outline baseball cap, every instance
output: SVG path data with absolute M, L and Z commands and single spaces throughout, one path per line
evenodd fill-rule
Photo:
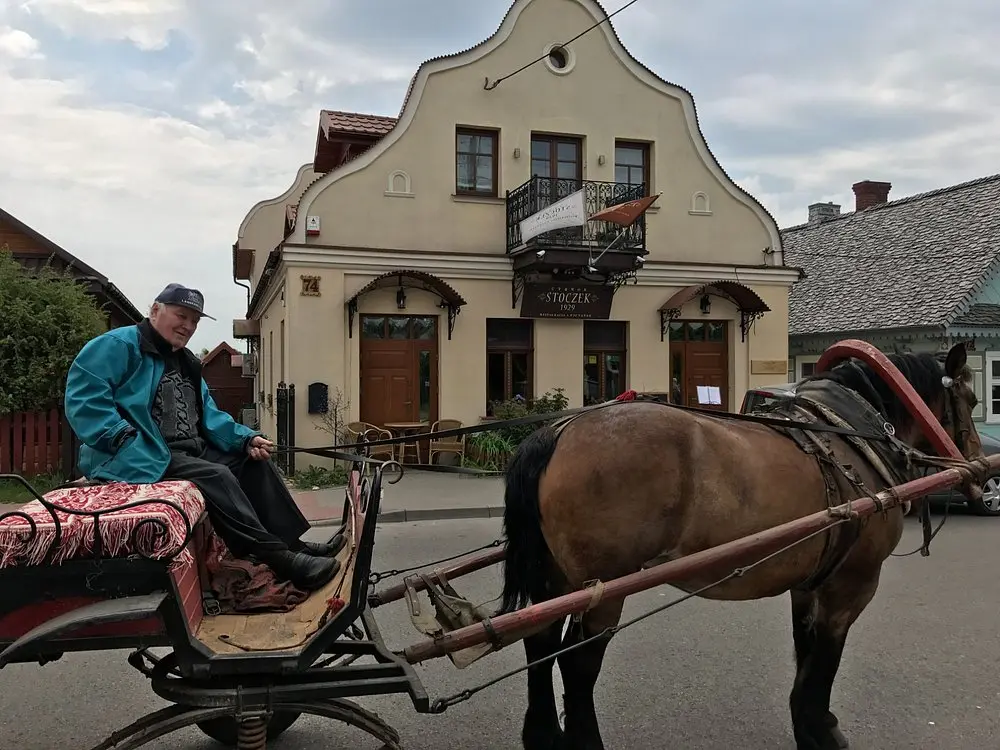
M 203 316 L 212 320 L 216 320 L 215 318 L 204 313 L 204 298 L 201 292 L 195 289 L 189 288 L 177 283 L 171 283 L 164 288 L 155 299 L 156 302 L 182 306 L 196 311 Z

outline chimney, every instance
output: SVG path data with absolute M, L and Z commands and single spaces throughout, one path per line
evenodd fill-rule
M 881 182 L 868 180 L 864 180 L 853 185 L 852 187 L 856 197 L 856 211 L 862 211 L 873 206 L 888 202 L 888 195 L 892 185 L 888 182 Z
M 808 206 L 808 221 L 810 225 L 816 225 L 840 216 L 841 205 L 830 202 L 825 203 L 815 203 Z

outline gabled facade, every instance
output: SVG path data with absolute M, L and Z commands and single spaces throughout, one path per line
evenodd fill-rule
M 983 431 L 1000 435 L 1000 212 L 1000 174 L 889 201 L 890 183 L 865 180 L 855 184 L 856 210 L 842 214 L 836 204 L 812 204 L 809 222 L 782 231 L 786 261 L 803 268 L 808 276 L 791 291 L 789 319 L 789 381 L 809 375 L 826 346 L 846 338 L 863 339 L 885 351 L 927 351 L 944 353 L 957 342 L 966 341 L 980 403 L 974 415 Z
M 28 270 L 39 269 L 47 265 L 57 271 L 67 271 L 82 284 L 106 313 L 109 329 L 132 324 L 142 321 L 143 315 L 135 306 L 108 278 L 77 258 L 60 246 L 6 211 L 0 208 L 0 248 L 7 247 L 18 262 Z
M 721 409 L 737 410 L 747 387 L 772 381 L 787 367 L 787 292 L 801 273 L 784 265 L 779 229 L 766 209 L 731 180 L 711 153 L 701 134 L 691 93 L 642 67 L 624 48 L 608 21 L 563 48 L 558 41 L 599 23 L 607 14 L 595 0 L 516 0 L 492 37 L 464 52 L 432 59 L 417 69 L 397 118 L 322 111 L 314 163 L 302 166 L 285 194 L 255 206 L 243 221 L 234 250 L 234 277 L 250 283 L 248 316 L 234 323 L 234 335 L 249 339 L 265 430 L 278 383 L 293 383 L 301 395 L 313 383 L 341 391 L 349 405 L 349 419 L 381 424 L 458 419 L 468 425 L 490 415 L 492 403 L 517 396 L 535 397 L 560 386 L 573 406 L 609 399 L 629 388 L 666 394 L 694 406 L 713 388 Z M 611 205 L 659 194 L 653 206 L 627 229 L 585 218 Z M 579 213 L 583 223 L 522 238 L 522 227 L 539 220 L 554 203 Z M 323 441 L 303 396 L 295 406 L 298 444 Z

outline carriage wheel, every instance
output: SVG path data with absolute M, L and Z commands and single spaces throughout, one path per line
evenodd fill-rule
M 227 716 L 198 722 L 197 725 L 207 736 L 228 747 L 237 747 L 238 725 L 235 718 Z M 295 723 L 300 716 L 300 712 L 279 710 L 274 712 L 267 724 L 266 736 L 268 741 L 275 739 Z

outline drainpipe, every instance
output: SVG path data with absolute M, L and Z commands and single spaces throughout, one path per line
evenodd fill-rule
M 246 289 L 247 303 L 247 309 L 249 309 L 251 298 L 251 289 L 250 284 L 239 281 L 236 276 L 235 269 L 235 262 L 232 263 L 232 273 L 233 283 Z M 249 341 L 245 341 L 246 353 L 250 354 L 251 350 Z M 233 243 L 232 249 L 234 254 L 236 253 L 238 243 Z

